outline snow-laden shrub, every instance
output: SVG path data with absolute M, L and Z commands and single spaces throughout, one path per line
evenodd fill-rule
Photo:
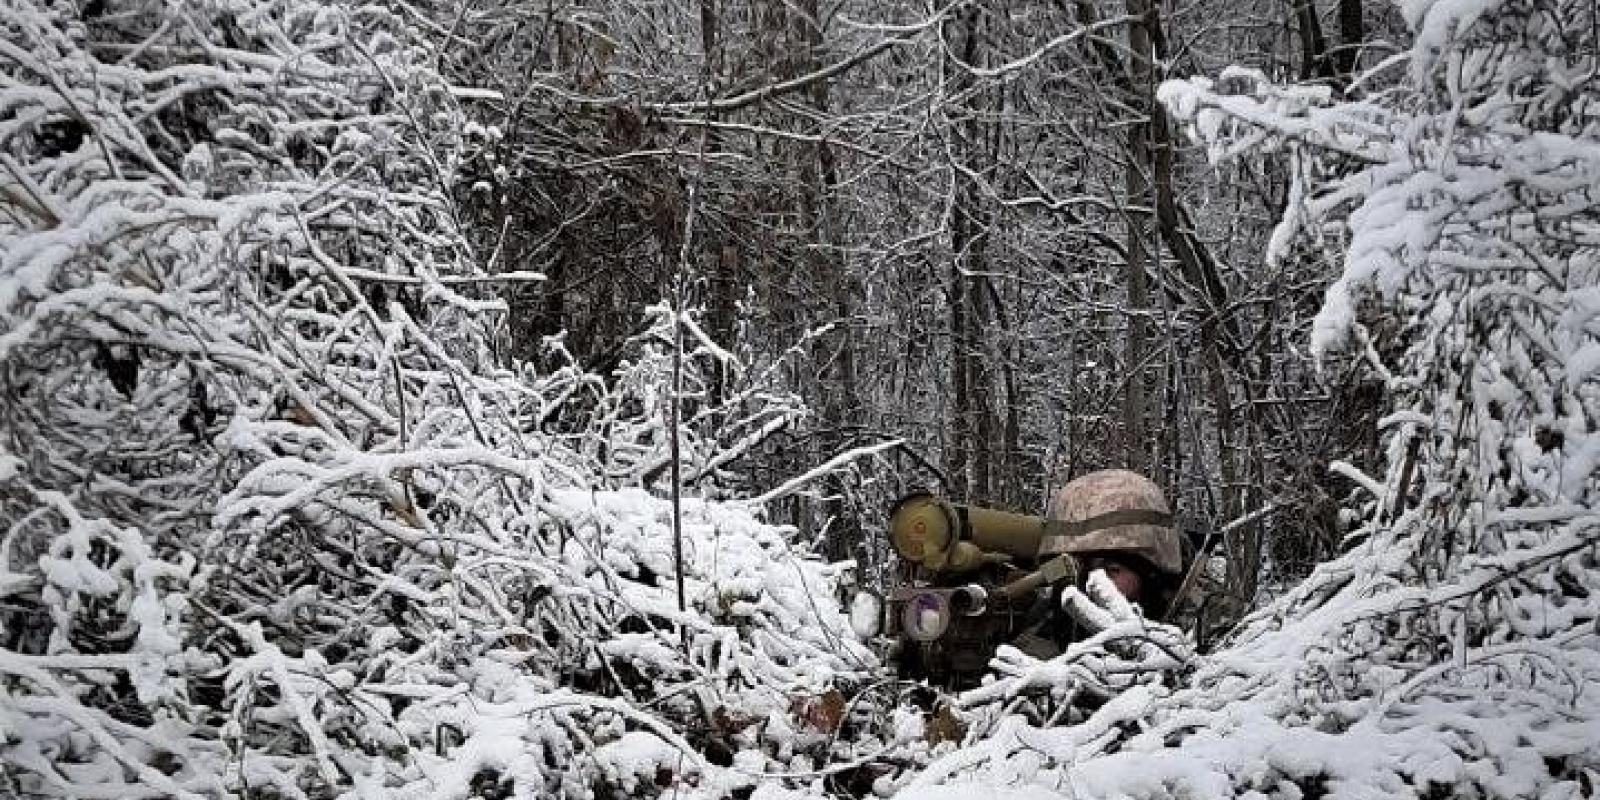
M 679 314 L 666 304 L 646 308 L 648 324 L 643 332 L 627 341 L 627 355 L 590 403 L 581 398 L 563 397 L 567 417 L 583 412 L 584 419 L 571 438 L 573 446 L 610 485 L 651 485 L 663 478 L 672 460 L 668 406 L 675 398 L 680 407 L 679 453 L 681 480 L 702 495 L 731 495 L 735 489 L 753 490 L 746 479 L 729 468 L 802 417 L 805 409 L 796 394 L 776 390 L 778 368 L 787 366 L 784 359 L 750 370 L 739 357 L 712 340 L 698 323 L 692 310 Z M 801 349 L 796 344 L 783 357 L 799 356 Z M 547 344 L 566 356 L 558 339 Z
M 1279 87 L 1248 71 L 1163 86 L 1162 98 L 1219 157 L 1270 149 L 1290 154 L 1298 178 L 1272 256 L 1292 246 L 1344 248 L 1344 274 L 1329 290 L 1314 336 L 1321 353 L 1342 346 L 1367 359 L 1386 381 L 1392 409 L 1381 425 L 1388 442 L 1387 473 L 1371 478 L 1340 464 L 1338 480 L 1355 479 L 1372 497 L 1342 556 L 1320 567 L 1302 585 L 1244 622 L 1227 648 L 1196 663 L 1194 677 L 1181 689 L 1139 687 L 1100 707 L 1078 726 L 1042 729 L 1015 717 L 970 755 L 934 763 L 914 797 L 945 797 L 975 791 L 970 782 L 1079 797 L 1591 798 L 1600 787 L 1600 509 L 1600 262 L 1600 103 L 1595 4 L 1541 0 L 1417 2 L 1402 7 L 1416 37 L 1409 51 L 1378 66 L 1366 85 L 1396 84 L 1358 100 L 1332 100 L 1325 89 Z
M 784 534 L 742 510 L 686 501 L 683 511 L 684 609 L 678 608 L 670 505 L 637 488 L 647 472 L 634 467 L 663 448 L 658 389 L 642 372 L 596 377 L 572 368 L 535 376 L 498 361 L 492 281 L 538 280 L 532 270 L 482 275 L 450 201 L 456 163 L 474 144 L 449 88 L 424 67 L 452 36 L 409 4 L 273 3 L 6 0 L 0 19 L 0 662 L 0 794 L 45 797 L 580 797 L 696 790 L 719 797 L 816 744 L 761 715 L 782 716 L 794 694 L 854 680 L 871 657 L 840 636 L 845 619 L 830 602 L 839 570 L 791 556 Z M 691 469 L 727 470 L 736 449 L 795 411 L 791 401 L 750 390 L 688 433 Z M 685 360 L 687 391 L 715 347 L 692 337 Z M 660 365 L 659 348 L 628 363 Z

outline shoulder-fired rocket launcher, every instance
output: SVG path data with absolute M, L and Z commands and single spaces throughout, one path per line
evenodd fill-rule
M 1017 568 L 1036 568 L 999 588 L 1000 594 L 1013 601 L 1047 584 L 1076 580 L 1077 570 L 1074 560 L 1061 549 L 1046 550 L 1047 539 L 1054 546 L 1054 538 L 1073 536 L 1072 524 L 1037 517 L 949 502 L 921 492 L 902 499 L 891 512 L 889 526 L 890 540 L 899 557 L 922 567 L 933 576 L 954 576 L 976 572 L 986 565 L 1007 564 Z
M 1077 583 L 1080 569 L 1075 554 L 1088 533 L 1129 525 L 1171 525 L 1168 513 L 1138 509 L 1119 510 L 1080 521 L 1071 522 L 954 503 L 927 493 L 916 493 L 899 500 L 890 513 L 888 534 L 894 549 L 904 562 L 916 568 L 911 584 L 892 592 L 890 624 L 902 640 L 902 664 L 913 654 L 914 671 L 928 677 L 971 675 L 981 672 L 997 647 L 1049 613 L 1049 599 L 1055 587 Z
M 905 497 L 891 510 L 888 528 L 890 542 L 903 563 L 911 567 L 908 583 L 890 593 L 889 631 L 900 641 L 898 659 L 903 676 L 966 684 L 981 674 L 996 649 L 1045 613 L 1043 587 L 1059 581 L 1076 581 L 1076 564 L 1070 556 L 1060 554 L 1040 563 L 1041 550 L 1050 529 L 1047 519 L 951 502 L 923 492 Z

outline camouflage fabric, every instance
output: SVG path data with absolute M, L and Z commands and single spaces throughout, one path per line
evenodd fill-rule
M 1050 518 L 1070 522 L 1080 522 L 1114 512 L 1126 510 L 1145 510 L 1171 514 L 1161 489 L 1147 478 L 1128 470 L 1112 469 L 1090 473 L 1069 482 L 1056 493 L 1050 508 Z M 1182 572 L 1181 546 L 1176 531 L 1169 526 L 1146 524 L 1123 524 L 1101 528 L 1071 537 L 1048 537 L 1042 547 L 1043 554 L 1113 552 L 1139 556 L 1163 573 L 1174 575 Z

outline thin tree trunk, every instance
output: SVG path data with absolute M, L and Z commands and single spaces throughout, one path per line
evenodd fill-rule
M 1148 243 L 1148 212 L 1133 209 L 1150 204 L 1151 188 L 1145 169 L 1152 164 L 1149 137 L 1151 120 L 1147 117 L 1128 127 L 1128 159 L 1125 171 L 1125 215 L 1127 227 L 1126 287 L 1127 291 L 1128 333 L 1125 343 L 1126 392 L 1123 407 L 1126 464 L 1129 469 L 1145 472 L 1148 466 L 1147 435 L 1148 402 L 1142 362 L 1147 348 L 1148 320 L 1145 312 L 1149 307 L 1148 264 L 1153 252 Z M 1129 81 L 1137 101 L 1133 107 L 1148 115 L 1153 107 L 1152 86 L 1152 42 L 1146 18 L 1152 13 L 1148 0 L 1126 0 L 1127 12 L 1137 19 L 1129 25 Z
M 1221 505 L 1219 523 L 1224 524 L 1238 518 L 1242 512 L 1240 497 L 1241 479 L 1235 442 L 1237 437 L 1232 402 L 1223 360 L 1216 346 L 1214 333 L 1209 331 L 1202 336 L 1208 376 L 1208 386 L 1216 416 L 1217 461 L 1222 484 L 1220 494 Z M 1228 532 L 1224 545 L 1228 554 L 1226 582 L 1230 596 L 1244 603 L 1254 592 L 1255 575 L 1247 557 L 1246 526 L 1238 526 Z
M 949 365 L 952 403 L 949 445 L 945 448 L 944 469 L 950 484 L 947 488 L 953 497 L 965 501 L 970 497 L 969 452 L 970 443 L 971 399 L 967 377 L 966 352 L 970 348 L 968 315 L 967 284 L 959 255 L 967 239 L 965 216 L 958 211 L 952 221 L 952 247 L 955 254 L 951 261 L 949 283 L 950 332 L 951 350 Z
M 983 435 L 989 427 L 979 419 L 982 414 L 978 339 L 982 322 L 981 275 L 986 221 L 983 217 L 977 187 L 964 167 L 976 162 L 981 153 L 978 121 L 964 107 L 954 106 L 946 112 L 964 115 L 953 127 L 955 157 L 960 163 L 951 165 L 955 195 L 952 206 L 950 239 L 951 255 L 950 288 L 950 376 L 953 402 L 950 446 L 946 448 L 945 463 L 951 493 L 958 498 L 978 500 L 988 490 Z M 951 41 L 960 42 L 960 58 L 968 64 L 978 63 L 980 42 L 979 24 L 982 11 L 972 6 L 947 24 Z M 947 63 L 949 98 L 964 98 L 971 84 L 970 74 Z
M 1361 0 L 1339 0 L 1339 16 L 1341 44 L 1335 60 L 1336 68 L 1342 82 L 1347 85 L 1354 79 L 1355 72 L 1359 65 L 1358 58 L 1365 37 L 1363 8 Z

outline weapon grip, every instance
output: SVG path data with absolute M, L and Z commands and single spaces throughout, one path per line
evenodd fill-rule
M 1072 555 L 1063 554 L 1048 561 L 1038 569 L 1006 585 L 999 591 L 1008 600 L 1014 602 L 1048 584 L 1055 584 L 1062 581 L 1076 583 L 1078 572 L 1077 563 Z

